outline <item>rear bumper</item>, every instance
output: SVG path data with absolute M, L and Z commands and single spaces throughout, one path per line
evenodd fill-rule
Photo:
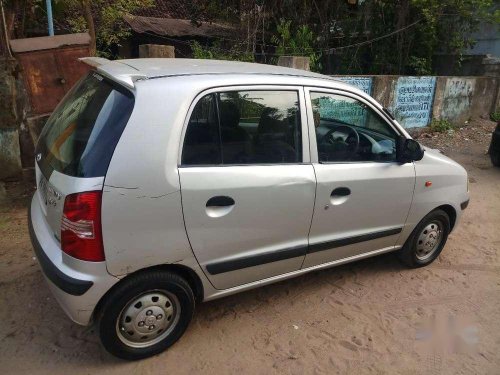
M 78 324 L 88 325 L 97 304 L 102 297 L 119 279 L 111 275 L 107 271 L 105 262 L 87 262 L 78 260 L 69 256 L 61 251 L 59 244 L 51 232 L 41 210 L 37 193 L 32 200 L 29 210 L 29 218 L 28 223 L 30 236 L 34 250 L 50 289 L 55 298 L 69 317 Z
M 63 291 L 71 295 L 78 296 L 82 295 L 92 287 L 93 283 L 92 281 L 82 280 L 76 279 L 69 276 L 60 271 L 51 261 L 45 253 L 38 240 L 34 231 L 31 219 L 31 208 L 29 211 L 29 218 L 28 223 L 31 242 L 36 256 L 43 271 L 45 276 L 56 286 Z

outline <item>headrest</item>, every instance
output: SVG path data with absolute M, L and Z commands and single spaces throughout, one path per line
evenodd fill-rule
M 221 127 L 237 127 L 239 124 L 241 114 L 237 106 L 234 102 L 230 101 L 221 101 L 219 111 L 220 115 Z

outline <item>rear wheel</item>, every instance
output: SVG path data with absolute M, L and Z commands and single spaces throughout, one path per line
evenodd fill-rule
M 132 276 L 117 287 L 107 298 L 100 312 L 99 325 L 99 332 L 102 344 L 111 354 L 124 359 L 133 360 L 148 357 L 162 352 L 178 340 L 186 329 L 193 315 L 195 304 L 194 295 L 188 283 L 178 275 L 171 272 L 153 271 L 151 272 Z
M 446 243 L 450 229 L 450 223 L 449 216 L 442 210 L 438 209 L 433 211 L 424 217 L 414 230 L 399 253 L 398 254 L 400 260 L 409 267 L 415 268 L 425 266 L 433 262 L 439 255 Z

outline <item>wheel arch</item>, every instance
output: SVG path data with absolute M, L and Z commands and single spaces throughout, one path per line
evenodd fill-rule
M 431 212 L 436 210 L 439 209 L 444 211 L 448 216 L 450 220 L 450 232 L 454 229 L 457 218 L 457 213 L 454 207 L 448 204 L 445 204 L 438 207 L 437 207 L 433 210 Z
M 120 285 L 131 277 L 140 274 L 155 271 L 162 271 L 174 273 L 182 277 L 187 281 L 193 292 L 196 302 L 199 303 L 203 301 L 204 297 L 204 288 L 201 280 L 194 270 L 186 266 L 177 264 L 164 264 L 144 268 L 136 271 L 125 276 L 103 295 L 97 304 L 93 312 L 91 321 L 95 321 L 104 303 L 110 294 Z

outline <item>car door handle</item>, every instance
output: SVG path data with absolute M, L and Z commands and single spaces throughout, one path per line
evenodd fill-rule
M 341 187 L 334 189 L 331 193 L 331 197 L 345 197 L 350 195 L 351 194 L 351 190 L 349 188 L 345 187 Z
M 338 187 L 340 188 L 336 188 L 331 192 L 330 199 L 330 203 L 335 206 L 335 205 L 339 205 L 345 202 L 349 199 L 351 192 L 350 188 L 344 187 Z
M 216 196 L 209 199 L 206 204 L 206 207 L 223 207 L 232 206 L 236 203 L 235 202 L 231 197 L 225 196 Z
M 235 203 L 234 199 L 230 197 L 226 196 L 216 196 L 209 199 L 206 204 L 206 213 L 208 217 L 214 218 L 218 218 L 226 215 L 230 213 L 234 207 Z

